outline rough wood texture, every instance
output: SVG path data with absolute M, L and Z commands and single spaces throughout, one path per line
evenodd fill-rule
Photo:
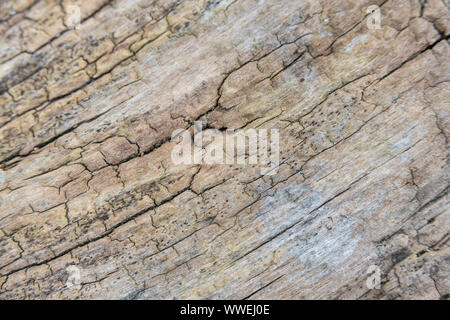
M 448 163 L 450 50 L 448 40 L 450 17 L 448 0 L 329 1 L 179 0 L 53 1 L 11 0 L 0 3 L 0 299 L 112 298 L 163 299 L 206 298 L 257 299 L 348 298 L 371 299 L 448 298 L 450 293 Z M 205 116 L 211 129 L 278 128 L 281 136 L 279 171 L 273 176 L 261 176 L 258 166 L 222 165 L 174 165 L 171 161 L 171 133 L 178 128 L 192 128 L 194 121 Z M 81 7 L 81 23 L 78 29 L 68 28 L 66 8 L 72 3 Z M 381 29 L 368 28 L 366 8 L 374 4 L 381 7 Z M 371 264 L 381 268 L 381 288 L 368 289 L 366 282 Z M 70 264 L 81 269 L 81 286 L 67 287 Z

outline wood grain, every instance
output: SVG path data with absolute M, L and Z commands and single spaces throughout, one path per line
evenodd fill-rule
M 287 0 L 138 0 L 61 0 L 7 0 L 0 3 L 0 299 L 377 299 L 448 299 L 450 291 L 448 139 L 450 127 L 450 50 L 448 40 L 450 17 L 448 0 L 329 1 Z M 193 130 L 194 122 L 200 119 L 219 131 L 235 129 L 278 129 L 280 134 L 280 162 L 276 175 L 261 175 L 258 165 L 172 164 L 171 153 L 176 143 L 170 139 L 174 129 Z M 373 4 L 381 8 L 381 28 L 370 29 L 366 9 Z M 381 287 L 369 289 L 367 269 L 373 265 L 380 269 Z M 80 24 L 76 29 L 70 26 L 68 8 L 73 5 L 80 7 Z M 80 286 L 67 286 L 71 264 L 81 270 Z

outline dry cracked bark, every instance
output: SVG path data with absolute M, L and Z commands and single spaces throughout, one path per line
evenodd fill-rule
M 186 298 L 359 299 L 447 299 L 450 293 L 448 163 L 450 49 L 448 39 L 450 25 L 449 0 L 352 1 L 158 0 L 60 0 L 11 0 L 0 3 L 0 299 Z M 210 129 L 277 128 L 280 134 L 280 164 L 275 175 L 261 175 L 258 165 L 173 165 L 171 133 L 178 128 L 190 129 L 198 119 L 206 120 Z M 377 4 L 381 9 L 381 29 L 368 28 L 366 7 Z M 67 7 L 74 3 L 81 8 L 81 24 L 75 29 L 69 27 Z M 381 286 L 369 290 L 367 269 L 373 264 L 381 269 Z M 81 269 L 81 286 L 67 287 L 71 264 Z

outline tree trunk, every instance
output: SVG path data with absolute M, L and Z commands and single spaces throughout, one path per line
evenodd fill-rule
M 378 299 L 449 298 L 449 244 L 448 147 L 450 100 L 449 0 L 356 1 L 270 0 L 207 0 L 20 1 L 10 0 L 0 3 L 0 299 L 91 299 L 95 298 L 168 299 L 204 298 L 213 299 Z M 245 163 L 207 163 L 204 158 L 176 163 L 174 150 L 192 137 L 195 127 L 197 135 L 208 132 L 215 134 L 210 145 L 234 133 L 267 133 L 268 143 L 279 137 L 279 144 L 269 146 L 269 155 L 280 155 L 271 172 L 264 172 L 261 159 L 250 165 L 251 148 L 242 150 Z M 189 139 L 171 138 L 177 129 L 187 129 Z

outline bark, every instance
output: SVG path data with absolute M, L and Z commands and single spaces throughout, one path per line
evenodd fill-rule
M 445 0 L 329 1 L 182 0 L 10 1 L 0 3 L 0 299 L 157 299 L 190 298 L 263 299 L 444 299 L 450 296 L 449 244 L 448 147 L 450 100 L 449 2 Z M 260 165 L 174 164 L 170 156 L 177 143 L 170 138 L 176 128 L 192 131 L 196 120 L 223 133 L 235 129 L 278 129 L 280 137 L 280 162 L 274 175 L 261 175 Z M 365 10 L 372 5 L 380 6 L 381 28 L 373 28 L 373 15 Z M 70 10 L 75 3 L 80 9 L 80 24 L 73 28 Z M 368 283 L 379 275 L 381 282 L 378 288 Z

